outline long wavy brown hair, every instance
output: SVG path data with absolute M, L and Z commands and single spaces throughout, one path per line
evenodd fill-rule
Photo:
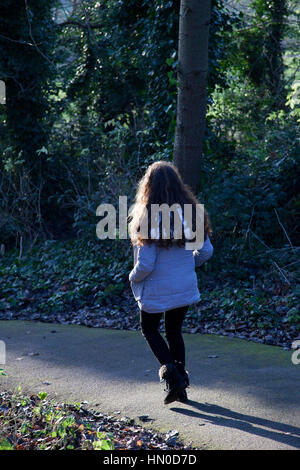
M 131 208 L 128 218 L 129 224 L 129 234 L 132 245 L 145 245 L 145 243 L 156 243 L 162 247 L 167 247 L 175 245 L 183 246 L 186 241 L 184 230 L 182 230 L 182 238 L 176 240 L 172 235 L 172 223 L 174 229 L 174 222 L 171 216 L 170 227 L 171 238 L 164 239 L 160 229 L 158 238 L 151 238 L 151 205 L 156 204 L 160 205 L 166 203 L 169 207 L 178 203 L 182 211 L 184 210 L 184 204 L 192 204 L 192 225 L 194 231 L 196 224 L 196 206 L 199 202 L 189 187 L 183 181 L 177 169 L 172 163 L 164 161 L 157 161 L 149 166 L 144 175 L 139 182 L 135 198 L 135 202 Z M 147 209 L 148 225 L 148 238 L 142 238 L 140 231 L 142 220 L 145 213 L 145 209 Z M 208 213 L 204 209 L 204 239 L 206 239 L 208 234 L 211 235 L 212 231 Z

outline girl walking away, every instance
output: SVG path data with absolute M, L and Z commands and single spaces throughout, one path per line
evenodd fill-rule
M 187 401 L 186 389 L 189 385 L 189 376 L 185 368 L 185 347 L 181 330 L 189 305 L 196 303 L 200 300 L 195 267 L 200 266 L 212 256 L 213 250 L 209 237 L 211 230 L 208 216 L 205 210 L 201 222 L 204 226 L 204 242 L 198 250 L 187 249 L 186 241 L 191 242 L 191 234 L 195 234 L 195 228 L 200 219 L 197 214 L 196 206 L 200 204 L 194 195 L 183 182 L 176 167 L 169 162 L 159 161 L 150 165 L 139 183 L 134 204 L 129 215 L 129 232 L 134 254 L 134 266 L 129 275 L 133 295 L 139 306 L 141 330 L 149 346 L 160 364 L 159 379 L 166 382 L 166 395 L 163 403 L 168 404 L 177 400 L 183 402 Z M 151 213 L 154 206 L 163 204 L 177 208 L 180 219 L 181 237 L 178 236 L 178 223 L 176 226 L 174 211 L 170 209 L 168 217 L 169 223 L 163 225 L 163 216 L 159 210 L 157 219 Z M 166 342 L 159 332 L 160 321 L 164 313 L 164 319 Z M 186 223 L 185 211 L 186 203 L 191 209 L 190 223 Z M 167 234 L 165 228 L 169 229 Z

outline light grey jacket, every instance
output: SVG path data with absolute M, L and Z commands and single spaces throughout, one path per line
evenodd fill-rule
M 197 251 L 188 250 L 183 247 L 173 246 L 169 248 L 162 248 L 153 243 L 142 246 L 134 246 L 134 267 L 129 275 L 129 279 L 134 297 L 138 304 L 139 308 L 149 313 L 157 313 L 195 303 L 200 300 L 200 294 L 198 288 L 195 267 L 199 266 L 209 259 L 213 253 L 213 247 L 208 236 L 201 249 Z

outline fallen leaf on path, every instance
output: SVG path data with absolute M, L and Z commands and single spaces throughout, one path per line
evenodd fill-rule
M 137 417 L 143 422 L 152 421 L 155 419 L 149 417 L 149 415 L 142 415 L 140 416 Z

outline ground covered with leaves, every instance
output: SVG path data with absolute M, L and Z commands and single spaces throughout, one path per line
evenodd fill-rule
M 189 446 L 181 444 L 176 430 L 171 430 L 166 434 L 162 434 L 142 426 L 142 422 L 148 421 L 147 416 L 139 416 L 140 424 L 127 417 L 110 416 L 97 411 L 87 409 L 84 403 L 71 404 L 63 403 L 58 403 L 48 399 L 46 393 L 42 392 L 37 395 L 26 395 L 19 389 L 15 394 L 6 392 L 0 392 L 0 450 L 123 450 L 127 449 L 136 450 L 164 450 L 193 449 Z
M 94 327 L 139 330 L 139 311 L 133 298 L 128 280 L 128 274 L 132 267 L 132 252 L 128 241 L 112 240 L 103 242 L 79 239 L 66 241 L 49 241 L 34 247 L 20 257 L 16 252 L 12 251 L 4 255 L 0 267 L 1 286 L 0 291 L 0 319 L 14 319 L 84 325 Z M 262 260 L 256 255 L 255 262 L 249 253 L 248 260 L 237 263 L 233 253 L 227 250 L 215 249 L 213 262 L 209 262 L 197 271 L 202 301 L 197 305 L 190 307 L 184 324 L 184 331 L 190 333 L 212 333 L 238 337 L 254 341 L 290 348 L 293 341 L 300 338 L 300 289 L 297 277 L 300 249 L 286 247 L 274 253 L 266 254 Z

